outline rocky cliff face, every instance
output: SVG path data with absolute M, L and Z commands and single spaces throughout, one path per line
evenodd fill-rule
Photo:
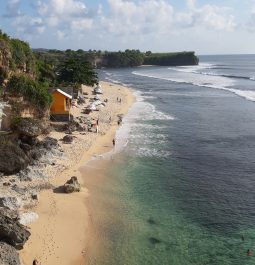
M 10 66 L 10 62 L 12 57 L 10 49 L 10 47 L 9 47 L 7 42 L 2 39 L 2 41 L 0 38 L 0 67 L 7 70 Z

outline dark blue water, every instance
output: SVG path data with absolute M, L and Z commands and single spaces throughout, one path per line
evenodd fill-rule
M 255 80 L 255 55 L 239 55 L 237 56 L 201 56 L 199 66 L 185 67 L 145 67 L 133 69 L 105 70 L 100 73 L 101 78 L 113 82 L 125 84 L 134 89 L 138 99 L 126 119 L 123 127 L 118 136 L 121 140 L 123 132 L 129 130 L 128 143 L 126 147 L 115 159 L 108 171 L 109 181 L 105 188 L 109 192 L 105 199 L 119 202 L 119 206 L 109 207 L 108 212 L 112 217 L 113 227 L 105 235 L 108 246 L 108 255 L 100 261 L 100 264 L 125 264 L 130 265 L 151 264 L 196 265 L 255 264 L 255 258 L 246 256 L 247 249 L 255 250 Z M 111 189 L 113 186 L 119 189 Z

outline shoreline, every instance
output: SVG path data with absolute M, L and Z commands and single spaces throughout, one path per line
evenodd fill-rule
M 86 200 L 89 195 L 89 191 L 84 185 L 81 167 L 95 155 L 100 155 L 112 150 L 112 141 L 118 128 L 116 117 L 119 114 L 126 114 L 135 100 L 132 92 L 129 88 L 107 82 L 101 82 L 104 92 L 104 97 L 112 97 L 109 105 L 110 117 L 114 117 L 110 124 L 103 126 L 103 135 L 94 134 L 90 137 L 91 145 L 86 149 L 81 150 L 81 153 L 71 149 L 72 145 L 80 145 L 79 141 L 71 145 L 70 150 L 72 156 L 74 157 L 73 164 L 67 165 L 64 171 L 50 178 L 49 182 L 55 189 L 64 183 L 72 176 L 77 176 L 82 188 L 80 192 L 70 194 L 58 193 L 51 189 L 41 191 L 39 195 L 39 203 L 32 209 L 39 215 L 39 219 L 28 225 L 31 235 L 23 250 L 20 251 L 20 258 L 24 265 L 32 264 L 33 259 L 38 259 L 40 264 L 47 265 L 57 264 L 66 265 L 84 264 L 86 260 L 85 250 L 89 234 L 89 216 L 90 214 L 86 205 Z M 116 93 L 121 95 L 122 103 L 120 104 L 116 102 Z M 101 118 L 100 114 L 104 113 L 104 109 L 93 115 Z M 88 136 L 84 136 L 87 140 Z

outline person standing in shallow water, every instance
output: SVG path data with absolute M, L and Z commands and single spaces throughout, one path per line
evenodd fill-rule
M 252 253 L 250 249 L 248 249 L 246 253 L 247 256 L 252 256 Z

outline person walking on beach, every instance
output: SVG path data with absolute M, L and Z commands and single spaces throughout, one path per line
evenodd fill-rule
M 112 140 L 113 146 L 115 146 L 115 139 Z

